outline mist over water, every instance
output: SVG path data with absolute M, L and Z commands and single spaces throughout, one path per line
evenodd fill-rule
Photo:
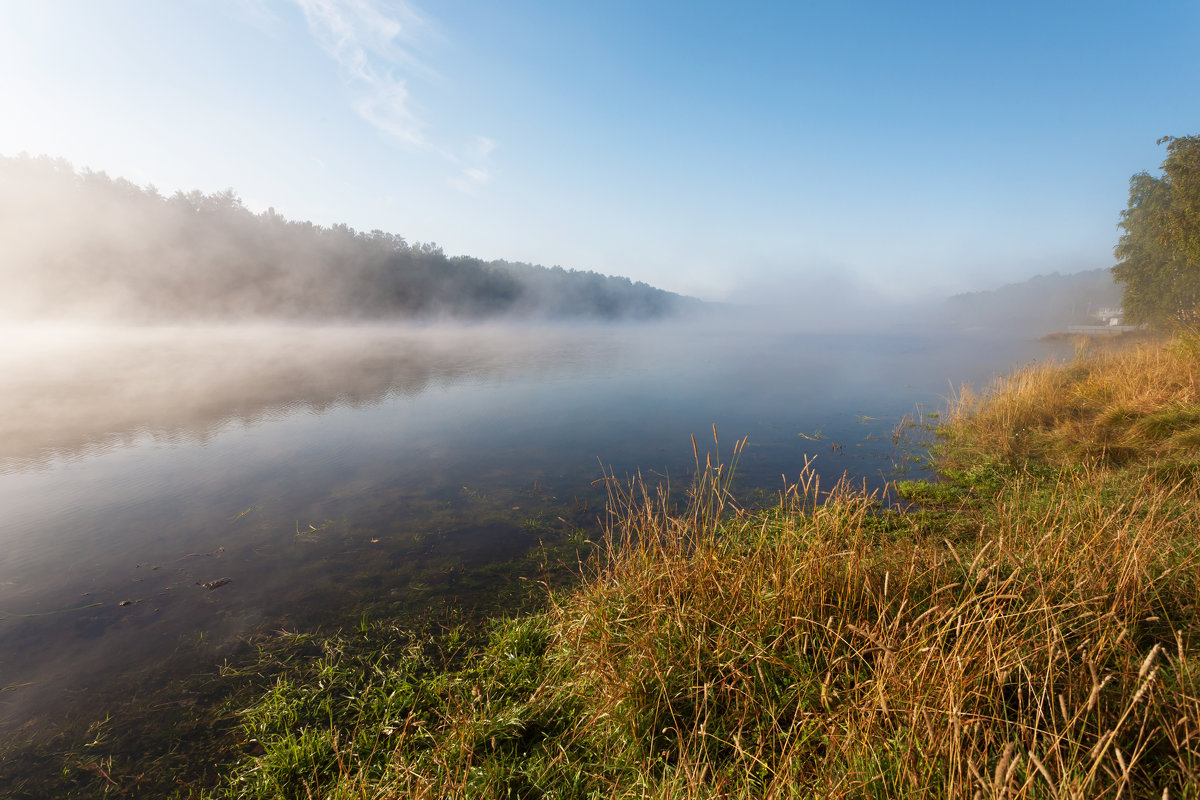
M 198 702 L 177 687 L 182 675 L 206 675 L 256 637 L 353 625 L 363 613 L 401 621 L 458 608 L 484 614 L 508 610 L 526 591 L 530 553 L 599 534 L 605 472 L 685 489 L 695 469 L 691 442 L 720 459 L 747 436 L 734 490 L 744 503 L 768 503 L 810 464 L 827 488 L 843 477 L 875 490 L 924 468 L 892 440 L 901 419 L 937 408 L 962 382 L 980 384 L 1026 360 L 1063 355 L 1034 337 L 1067 321 L 1082 295 L 1072 277 L 998 294 L 903 305 L 839 278 L 746 288 L 737 305 L 704 304 L 619 277 L 447 255 L 392 234 L 318 226 L 247 211 L 232 192 L 172 196 L 45 159 L 0 160 L 0 553 L 0 748 L 59 732 L 78 742 L 94 720 L 152 697 L 164 710 Z
M 567 372 L 606 369 L 614 355 L 614 346 L 603 337 L 584 337 L 566 326 L 549 333 L 524 332 L 510 327 L 323 326 L 319 327 L 247 325 L 140 327 L 33 325 L 0 328 L 0 369 L 6 377 L 6 391 L 0 398 L 0 471 L 35 466 L 104 450 L 145 437 L 165 442 L 204 441 L 233 420 L 248 425 L 297 411 L 318 413 L 336 405 L 378 404 L 392 394 L 411 395 L 457 382 L 500 380 L 551 368 Z
M 0 399 L 0 545 L 0 673 L 11 690 L 0 694 L 0 732 L 45 727 L 66 714 L 85 713 L 87 699 L 120 697 L 139 686 L 186 644 L 218 649 L 255 631 L 353 623 L 354 609 L 478 603 L 467 587 L 472 570 L 516 556 L 571 525 L 594 532 L 602 505 L 601 467 L 684 486 L 692 470 L 691 436 L 704 447 L 716 426 L 727 454 L 735 438 L 749 436 L 738 482 L 748 501 L 768 499 L 811 458 L 828 486 L 844 473 L 877 489 L 907 466 L 890 437 L 903 415 L 938 406 L 960 381 L 981 382 L 1021 361 L 1061 355 L 1020 335 L 948 336 L 937 330 L 820 334 L 796 326 L 712 317 L 691 323 L 623 325 L 68 327 L 28 326 L 5 329 L 0 361 L 7 387 Z M 226 578 L 232 581 L 209 591 L 202 585 Z

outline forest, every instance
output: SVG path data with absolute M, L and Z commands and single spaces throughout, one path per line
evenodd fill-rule
M 0 158 L 0 315 L 9 320 L 62 319 L 151 323 L 166 321 L 311 320 L 483 319 L 509 315 L 531 318 L 629 320 L 660 318 L 700 306 L 700 302 L 638 282 L 586 271 L 447 255 L 435 244 L 410 242 L 402 236 L 378 230 L 362 232 L 340 223 L 328 227 L 286 218 L 271 208 L 259 214 L 247 209 L 233 189 L 207 194 L 196 190 L 165 196 L 154 188 L 74 166 L 65 160 L 24 156 Z

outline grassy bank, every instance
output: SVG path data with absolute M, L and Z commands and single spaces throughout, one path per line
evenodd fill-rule
M 1195 339 L 1181 339 L 1091 355 L 1066 366 L 1031 367 L 981 393 L 964 392 L 943 417 L 937 459 L 943 480 L 896 486 L 912 507 L 902 511 L 845 483 L 825 488 L 809 470 L 771 509 L 748 511 L 737 507 L 729 492 L 730 467 L 698 463 L 699 481 L 683 499 L 635 482 L 610 481 L 610 516 L 578 588 L 553 595 L 546 612 L 497 622 L 487 633 L 456 629 L 422 637 L 374 624 L 321 643 L 242 716 L 245 756 L 214 798 L 589 797 L 1200 797 L 1200 502 L 1200 350 Z

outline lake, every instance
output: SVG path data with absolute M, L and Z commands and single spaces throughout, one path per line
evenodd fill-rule
M 828 487 L 844 474 L 874 490 L 914 464 L 891 438 L 902 417 L 938 408 L 962 381 L 978 385 L 1026 361 L 1063 357 L 1062 348 L 1011 335 L 899 328 L 868 333 L 824 333 L 713 318 L 702 322 L 619 326 L 230 327 L 149 329 L 44 327 L 6 329 L 0 354 L 0 553 L 0 734 L 21 739 L 102 718 L 106 708 L 163 688 L 179 670 L 208 671 L 231 646 L 263 631 L 352 626 L 361 614 L 406 614 L 461 605 L 486 611 L 516 598 L 526 555 L 548 540 L 595 534 L 603 508 L 602 469 L 684 488 L 694 470 L 692 439 L 711 451 L 715 424 L 726 455 L 737 438 L 748 437 L 737 484 L 747 502 L 766 502 L 811 459 Z

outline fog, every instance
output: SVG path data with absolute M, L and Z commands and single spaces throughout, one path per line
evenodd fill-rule
M 587 326 L 543 328 L 525 325 L 321 326 L 231 324 L 219 326 L 145 326 L 28 324 L 0 329 L 0 368 L 6 390 L 0 394 L 0 471 L 36 467 L 106 449 L 147 436 L 169 442 L 202 441 L 229 423 L 251 424 L 274 415 L 378 403 L 393 395 L 411 394 L 464 381 L 482 382 L 527 377 L 551 369 L 564 376 L 619 367 L 619 350 L 587 332 Z
M 0 368 L 6 390 L 0 394 L 0 470 L 43 464 L 147 437 L 202 440 L 233 420 L 248 424 L 272 414 L 378 402 L 391 394 L 420 392 L 430 384 L 605 364 L 614 354 L 597 345 L 604 337 L 579 336 L 568 326 L 673 320 L 675 338 L 681 325 L 758 339 L 769 351 L 791 332 L 888 335 L 942 332 L 1033 338 L 1086 321 L 1092 308 L 1119 305 L 1120 294 L 1107 269 L 1045 277 L 987 292 L 902 302 L 868 287 L 834 263 L 815 271 L 756 273 L 724 304 L 702 303 L 624 279 L 570 270 L 446 255 L 434 245 L 409 244 L 400 235 L 289 221 L 272 211 L 252 215 L 231 190 L 213 195 L 176 193 L 173 197 L 48 158 L 0 158 Z
M 434 244 L 408 243 L 402 236 L 381 231 L 358 232 L 342 224 L 326 227 L 286 219 L 271 209 L 257 215 L 249 211 L 232 190 L 207 195 L 196 191 L 164 197 L 154 189 L 86 170 L 78 172 L 62 159 L 0 157 L 0 300 L 0 315 L 7 319 L 87 320 L 104 322 L 398 320 L 514 318 L 657 319 L 694 305 L 686 298 L 625 279 L 572 270 L 448 256 Z
M 736 295 L 741 302 L 708 305 L 707 310 L 711 324 L 726 325 L 744 332 L 757 330 L 767 343 L 777 333 L 792 331 L 845 334 L 899 335 L 924 332 L 952 336 L 966 332 L 987 337 L 1034 339 L 1066 331 L 1070 325 L 1098 324 L 1093 312 L 1121 306 L 1121 287 L 1114 283 L 1108 267 L 1073 273 L 1041 275 L 1024 282 L 946 297 L 931 292 L 916 300 L 899 300 L 836 272 L 802 280 L 781 278 L 769 283 L 758 282 Z
M 214 194 L 176 192 L 173 196 L 48 158 L 0 158 L 0 321 L 111 324 L 319 324 L 454 321 L 639 321 L 698 316 L 712 325 L 753 322 L 768 331 L 773 327 L 840 332 L 972 327 L 1041 335 L 1087 321 L 1090 308 L 1120 305 L 1120 291 L 1103 265 L 1082 274 L 1040 276 L 1022 284 L 948 298 L 935 296 L 895 275 L 905 300 L 862 282 L 844 265 L 826 262 L 744 271 L 729 265 L 738 280 L 724 304 L 704 303 L 622 278 L 565 268 L 447 256 L 437 245 L 410 243 L 399 234 L 287 220 L 272 209 L 257 215 L 247 210 L 232 189 Z
M 23 685 L 0 699 L 0 732 L 77 706 L 84 686 L 118 695 L 169 661 L 202 652 L 189 636 L 227 645 L 267 625 L 312 624 L 360 596 L 377 603 L 431 603 L 430 585 L 457 603 L 450 577 L 467 565 L 510 557 L 543 536 L 545 519 L 595 525 L 598 463 L 650 478 L 687 473 L 691 435 L 705 436 L 716 422 L 724 437 L 753 439 L 739 468 L 760 489 L 813 459 L 832 480 L 849 470 L 881 487 L 894 465 L 890 433 L 902 415 L 963 379 L 984 379 L 1031 351 L 1020 343 L 1063 326 L 1111 288 L 1098 271 L 958 298 L 900 304 L 831 270 L 808 281 L 780 274 L 775 282 L 747 288 L 736 303 L 704 304 L 623 279 L 557 268 L 456 258 L 392 234 L 324 228 L 247 211 L 232 193 L 170 196 L 44 159 L 0 159 L 0 376 L 0 473 L 7 511 L 0 535 L 7 556 L 0 584 L 1 668 Z M 202 584 L 225 576 L 234 582 L 212 594 Z

